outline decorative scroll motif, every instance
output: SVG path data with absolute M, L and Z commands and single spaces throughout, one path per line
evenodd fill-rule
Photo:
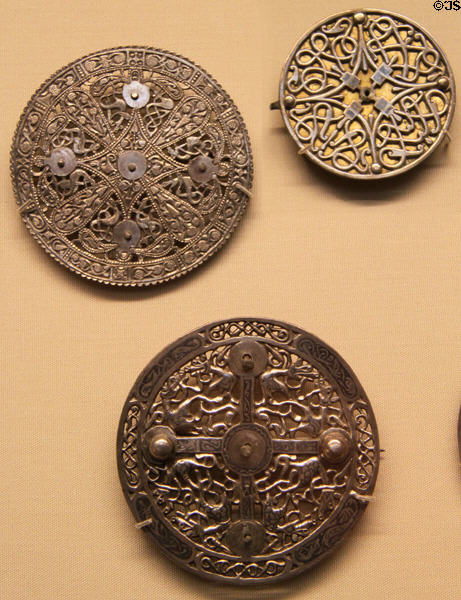
M 370 405 L 362 391 L 353 398 L 350 389 L 362 390 L 354 375 L 333 350 L 307 333 L 283 323 L 252 319 L 238 319 L 209 325 L 184 337 L 153 360 L 137 381 L 123 410 L 118 439 L 119 473 L 126 497 L 140 526 L 161 542 L 162 548 L 188 569 L 214 578 L 251 583 L 286 577 L 310 566 L 339 543 L 365 507 L 376 478 L 379 456 L 377 430 Z M 331 369 L 332 360 L 343 369 Z M 355 385 L 343 386 L 345 378 Z M 140 389 L 144 399 L 139 407 Z M 322 363 L 318 356 L 330 357 Z M 140 512 L 137 498 L 144 508 Z
M 452 72 L 443 52 L 432 38 L 420 27 L 406 18 L 382 11 L 371 10 L 362 12 L 349 12 L 327 19 L 304 36 L 290 56 L 283 70 L 280 92 L 280 104 L 287 127 L 304 154 L 330 171 L 355 178 L 388 177 L 410 169 L 430 154 L 442 140 L 451 122 L 455 101 L 455 90 Z
M 121 48 L 99 52 L 76 61 L 52 76 L 35 94 L 21 117 L 13 142 L 11 161 L 13 183 L 23 219 L 35 238 L 57 260 L 86 278 L 115 285 L 143 285 L 159 283 L 183 275 L 203 262 L 224 244 L 239 221 L 247 204 L 252 178 L 252 162 L 249 141 L 243 120 L 229 97 L 209 75 L 188 60 L 164 51 L 146 48 Z
M 344 395 L 349 398 L 354 399 L 359 392 L 354 377 L 348 371 L 341 358 L 333 351 L 332 351 L 321 342 L 310 337 L 305 338 L 301 337 L 298 341 L 297 347 L 299 351 L 313 357 L 327 369 L 335 379 Z
M 329 525 L 320 534 L 315 536 L 299 547 L 295 555 L 297 561 L 301 562 L 314 561 L 319 558 L 331 548 L 341 541 L 348 530 L 355 522 L 365 507 L 362 503 L 353 497 L 349 497 L 339 512 Z
M 357 457 L 356 488 L 359 490 L 367 490 L 370 485 L 370 481 L 374 475 L 375 466 L 376 462 L 379 458 L 377 454 L 379 451 L 376 445 L 376 439 L 371 422 L 369 412 L 369 404 L 365 401 L 359 400 L 350 408 L 355 421 L 355 425 L 357 440 Z
M 136 454 L 137 448 L 137 430 L 140 413 L 140 408 L 138 404 L 132 404 L 129 408 L 125 419 L 123 434 L 123 444 L 121 448 L 121 461 L 124 471 L 124 476 L 127 483 L 127 488 L 131 491 L 136 489 L 140 481 L 139 471 L 138 471 Z
M 231 338 L 238 336 L 253 336 L 268 337 L 279 342 L 286 343 L 290 341 L 291 337 L 291 332 L 286 328 L 277 323 L 246 320 L 236 320 L 234 321 L 220 323 L 210 328 L 208 332 L 208 337 L 211 342 L 216 342 Z
M 196 335 L 186 339 L 182 339 L 180 344 L 176 345 L 170 350 L 162 355 L 162 359 L 159 361 L 155 361 L 151 368 L 144 374 L 142 384 L 139 389 L 141 398 L 148 398 L 152 391 L 155 381 L 176 363 L 185 357 L 190 353 L 200 348 L 203 342 L 201 336 Z
M 183 560 L 189 559 L 192 553 L 192 549 L 189 545 L 184 543 L 173 534 L 169 528 L 165 527 L 161 521 L 154 521 L 148 526 L 149 532 L 159 543 L 178 559 Z M 140 521 L 149 521 L 151 518 L 151 512 L 149 500 L 146 495 L 139 495 L 136 499 L 134 504 L 137 516 L 139 517 Z
M 290 559 L 282 556 L 274 560 L 267 560 L 260 562 L 250 562 L 245 564 L 241 562 L 223 559 L 214 560 L 210 557 L 206 555 L 198 556 L 197 568 L 203 570 L 204 573 L 227 578 L 240 579 L 246 582 L 249 580 L 255 580 L 259 583 L 267 579 L 271 579 L 282 575 L 289 570 L 291 563 Z

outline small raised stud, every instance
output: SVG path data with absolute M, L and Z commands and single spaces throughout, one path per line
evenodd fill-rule
M 378 163 L 374 163 L 371 165 L 371 169 L 374 174 L 378 174 L 381 173 L 382 169 L 382 166 Z
M 243 353 L 241 360 L 242 364 L 242 368 L 246 371 L 248 371 L 252 370 L 254 366 L 254 362 L 253 358 L 249 353 L 245 353 L 244 355 Z
M 328 454 L 332 457 L 341 457 L 344 451 L 343 444 L 339 439 L 330 439 L 327 444 L 327 450 Z
M 63 176 L 69 175 L 73 171 L 74 171 L 77 165 L 77 159 L 73 151 L 67 147 L 59 147 L 52 150 L 49 156 L 45 157 L 44 164 L 49 166 L 52 173 L 56 175 Z
M 443 90 L 444 90 L 448 89 L 449 85 L 449 79 L 445 76 L 443 76 L 439 78 L 437 82 L 439 88 Z
M 355 13 L 353 18 L 354 18 L 355 23 L 359 24 L 363 24 L 365 22 L 366 18 L 366 17 L 365 13 L 361 12 L 356 12 L 358 13 Z
M 251 455 L 252 449 L 251 444 L 247 443 L 244 443 L 240 449 L 241 455 L 246 458 L 247 458 Z
M 174 442 L 169 436 L 162 433 L 160 433 L 151 438 L 149 445 L 149 449 L 150 453 L 154 459 L 161 461 L 165 461 L 173 454 L 174 450 Z
M 321 455 L 323 459 L 332 464 L 341 464 L 347 459 L 350 454 L 351 446 L 350 440 L 344 431 L 337 429 L 329 429 L 322 435 L 321 444 Z
M 294 96 L 290 95 L 286 95 L 284 99 L 284 104 L 286 108 L 292 108 L 295 104 L 296 100 Z

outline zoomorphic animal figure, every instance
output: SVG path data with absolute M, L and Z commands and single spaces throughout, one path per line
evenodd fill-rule
M 187 486 L 190 489 L 201 491 L 203 486 L 204 482 L 211 482 L 211 477 L 209 470 L 218 464 L 215 456 L 210 454 L 200 456 L 200 459 L 187 457 L 176 460 L 172 466 L 168 478 L 168 483 L 175 481 L 179 487 Z
M 309 487 L 315 475 L 319 475 L 323 482 L 327 482 L 328 479 L 326 471 L 321 459 L 315 456 L 302 460 L 293 460 L 290 455 L 283 454 L 278 456 L 276 460 L 276 465 L 281 467 L 281 472 L 280 479 L 286 479 L 293 483 L 297 483 L 297 486 Z

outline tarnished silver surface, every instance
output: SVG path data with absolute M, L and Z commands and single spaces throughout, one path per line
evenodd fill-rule
M 112 285 L 146 285 L 159 283 L 181 276 L 198 266 L 224 244 L 239 221 L 247 204 L 252 180 L 252 162 L 249 140 L 243 120 L 230 98 L 208 74 L 189 60 L 163 50 L 136 47 L 100 51 L 80 59 L 63 68 L 42 85 L 32 98 L 21 117 L 13 140 L 11 163 L 13 184 L 23 220 L 37 241 L 59 262 L 86 278 Z
M 153 359 L 140 375 L 126 401 L 120 421 L 117 446 L 119 474 L 124 493 L 138 526 L 154 538 L 165 553 L 185 568 L 200 575 L 237 584 L 266 583 L 291 576 L 317 563 L 340 543 L 367 506 L 377 476 L 379 457 L 378 433 L 370 403 L 354 374 L 338 354 L 318 339 L 296 327 L 276 321 L 244 318 L 210 324 L 178 340 Z
M 271 107 L 281 109 L 286 127 L 304 155 L 331 172 L 357 179 L 385 178 L 407 171 L 429 156 L 444 138 L 452 120 L 455 104 L 455 84 L 451 69 L 443 51 L 426 31 L 406 17 L 375 9 L 344 12 L 326 19 L 304 35 L 288 58 L 282 72 L 278 102 Z

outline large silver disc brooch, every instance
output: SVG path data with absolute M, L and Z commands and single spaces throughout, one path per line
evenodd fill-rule
M 337 353 L 314 336 L 288 324 L 263 319 L 243 318 L 206 325 L 173 343 L 151 361 L 138 378 L 127 399 L 120 420 L 117 445 L 119 477 L 137 526 L 153 538 L 168 556 L 187 570 L 209 578 L 237 584 L 265 583 L 295 575 L 317 563 L 339 544 L 366 508 L 374 487 L 379 463 L 378 431 L 369 400 L 353 372 Z
M 249 139 L 241 116 L 230 98 L 210 75 L 189 60 L 162 50 L 137 47 L 127 47 L 101 51 L 82 58 L 63 68 L 42 85 L 32 98 L 21 116 L 13 141 L 11 160 L 13 185 L 22 218 L 35 239 L 60 263 L 84 277 L 102 283 L 123 286 L 158 284 L 184 275 L 208 259 L 225 243 L 240 220 L 248 201 L 252 179 L 252 162 Z

